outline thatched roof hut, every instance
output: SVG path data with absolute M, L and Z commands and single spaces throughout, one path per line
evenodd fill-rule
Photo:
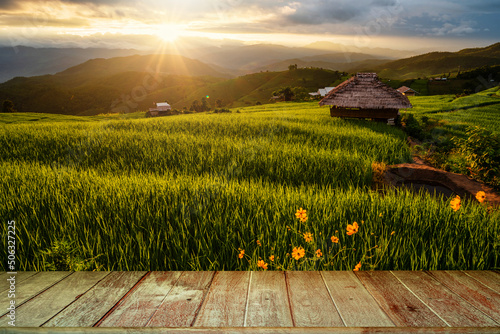
M 397 117 L 399 109 L 407 108 L 411 108 L 412 106 L 407 97 L 403 95 L 396 90 L 378 80 L 376 73 L 358 73 L 357 75 L 343 82 L 330 92 L 319 102 L 320 106 L 327 105 L 331 105 L 331 117 L 346 117 L 369 118 L 380 120 L 385 120 Z

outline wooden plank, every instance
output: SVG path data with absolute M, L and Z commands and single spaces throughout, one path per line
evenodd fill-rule
M 328 292 L 320 272 L 316 271 L 291 271 L 286 273 L 286 278 L 292 316 L 296 327 L 343 327 L 345 326 Z
M 471 277 L 460 271 L 432 271 L 428 273 L 441 283 L 464 299 L 466 300 L 476 308 L 485 313 L 499 324 L 500 324 L 500 294 Z
M 9 290 L 10 285 L 7 279 L 11 277 L 11 276 L 15 276 L 16 285 L 17 284 L 18 284 L 33 276 L 37 274 L 37 272 L 33 271 L 18 271 L 20 272 L 16 272 L 16 274 L 9 274 L 5 272 L 2 272 L 6 275 L 3 279 L 2 277 L 0 288 L 0 293 L 2 293 L 8 290 Z
M 445 327 L 448 325 L 435 314 L 423 303 L 406 288 L 391 272 L 385 271 L 359 271 L 355 274 L 361 281 L 383 310 L 390 318 L 397 327 Z
M 321 273 L 340 314 L 346 326 L 351 327 L 394 327 L 395 325 L 379 306 L 375 300 L 352 271 L 329 271 Z
M 194 324 L 195 327 L 242 327 L 244 323 L 246 309 L 248 290 L 250 278 L 250 272 L 226 272 L 222 271 L 216 273 L 211 286 L 209 292 Z
M 206 295 L 214 276 L 215 272 L 184 272 L 151 319 L 146 325 L 148 327 L 190 327 L 194 323 L 197 314 Z
M 4 330 L 0 329 L 0 333 L 17 334 L 49 334 L 56 333 L 81 334 L 85 333 L 98 334 L 130 334 L 134 333 L 147 334 L 212 334 L 216 333 L 227 334 L 234 334 L 238 333 L 251 334 L 285 334 L 289 333 L 294 334 L 333 334 L 337 333 L 342 334 L 367 334 L 371 333 L 384 334 L 401 333 L 408 334 L 424 333 L 439 334 L 498 334 L 498 328 L 439 328 L 417 328 L 373 327 L 369 328 L 365 327 L 341 327 L 319 328 L 315 327 L 307 328 L 298 327 L 294 328 L 285 327 L 279 328 L 246 327 L 206 328 L 198 328 L 194 327 L 188 328 L 105 328 L 101 327 L 87 328 L 18 328 L 12 327 Z
M 45 272 L 34 275 L 23 275 L 22 278 L 29 277 L 18 282 L 16 277 L 15 292 L 15 305 L 17 307 L 29 300 L 71 274 L 71 272 Z M 7 293 L 0 294 L 0 317 L 8 313 L 7 308 L 10 302 L 11 298 L 9 298 Z
M 463 271 L 464 273 L 480 282 L 499 293 L 500 293 L 500 273 L 499 273 L 495 271 Z
M 433 278 L 426 272 L 410 271 L 394 271 L 393 274 L 424 303 L 451 327 L 486 327 L 499 325 L 495 321 L 478 310 Z
M 169 293 L 181 275 L 181 272 L 151 272 L 125 299 L 121 301 L 119 305 L 103 321 L 98 324 L 99 327 L 144 327 L 156 311 L 162 302 Z
M 16 326 L 31 327 L 35 327 L 40 326 L 77 299 L 81 295 L 85 293 L 100 280 L 110 273 L 104 272 L 76 272 L 66 278 L 43 292 L 34 298 L 25 303 L 20 307 L 16 309 Z M 9 319 L 4 315 L 0 320 L 0 326 L 8 326 Z M 40 273 L 41 276 L 47 273 Z
M 294 326 L 291 314 L 286 285 L 284 272 L 276 271 L 270 271 L 268 272 L 252 272 L 250 284 L 245 326 L 254 327 L 292 327 Z
M 147 272 L 136 272 L 112 272 L 81 297 L 43 325 L 45 327 L 89 327 L 93 326 L 116 304 L 123 298 Z

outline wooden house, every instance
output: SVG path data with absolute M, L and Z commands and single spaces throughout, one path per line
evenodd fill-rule
M 151 116 L 159 116 L 162 112 L 166 112 L 171 110 L 172 109 L 170 104 L 166 102 L 163 102 L 159 103 L 155 103 L 156 107 L 154 108 L 149 108 L 149 112 Z
M 414 96 L 419 93 L 418 92 L 408 87 L 404 86 L 401 87 L 396 90 L 398 91 L 402 94 L 406 96 Z
M 407 97 L 396 90 L 378 80 L 376 73 L 358 73 L 358 74 L 343 82 L 330 92 L 319 102 L 320 106 L 327 105 L 331 106 L 330 112 L 332 117 L 341 117 L 368 118 L 376 120 L 385 121 L 392 118 L 397 118 L 400 109 L 413 107 Z

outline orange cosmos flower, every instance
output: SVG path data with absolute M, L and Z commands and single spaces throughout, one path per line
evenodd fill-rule
M 320 249 L 319 248 L 316 252 L 316 256 L 319 257 L 321 257 L 323 255 Z
M 301 207 L 296 213 L 296 218 L 300 219 L 301 222 L 306 222 L 308 218 L 307 219 L 307 214 L 305 209 L 304 211 Z
M 245 250 L 240 250 L 240 252 L 238 256 L 241 260 L 244 256 L 245 252 Z
M 257 246 L 261 246 L 261 242 L 258 240 L 256 241 L 257 245 Z
M 358 226 L 357 222 L 355 222 L 351 225 L 352 224 L 348 224 L 347 229 L 347 235 L 351 235 L 357 233 L 358 231 L 359 226 Z
M 258 267 L 263 268 L 261 269 L 267 270 L 268 268 L 268 264 L 263 261 L 264 260 L 259 260 L 258 263 Z
M 355 267 L 353 270 L 354 271 L 359 271 L 359 270 L 361 267 L 361 262 L 359 262 Z
M 455 211 L 459 210 L 461 205 L 461 201 L 460 196 L 457 195 L 454 199 L 451 200 L 450 204 L 452 209 Z
M 292 252 L 292 256 L 295 260 L 299 260 L 301 258 L 305 256 L 305 249 L 301 247 L 294 247 Z
M 308 232 L 304 233 L 303 235 L 306 242 L 311 242 L 313 241 L 312 234 Z
M 270 261 L 273 262 L 274 262 L 275 256 L 273 255 L 272 254 L 269 258 Z
M 339 238 L 335 236 L 332 236 L 331 239 L 332 243 L 339 243 Z
M 476 195 L 476 199 L 481 203 L 483 203 L 486 199 L 486 195 L 484 191 L 479 191 Z

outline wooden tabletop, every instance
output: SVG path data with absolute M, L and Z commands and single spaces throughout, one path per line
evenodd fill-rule
M 135 272 L 36 272 L 0 273 L 0 330 L 19 333 L 44 332 L 77 332 L 94 327 L 91 332 L 102 333 L 119 332 L 164 333 L 215 333 L 255 332 L 264 333 L 307 332 L 322 333 L 390 333 L 399 332 L 418 333 L 432 331 L 442 333 L 500 333 L 500 271 L 380 271 L 282 272 L 278 271 L 240 272 Z M 15 275 L 15 328 L 10 326 L 7 307 L 13 298 L 9 298 L 10 283 L 6 280 Z

